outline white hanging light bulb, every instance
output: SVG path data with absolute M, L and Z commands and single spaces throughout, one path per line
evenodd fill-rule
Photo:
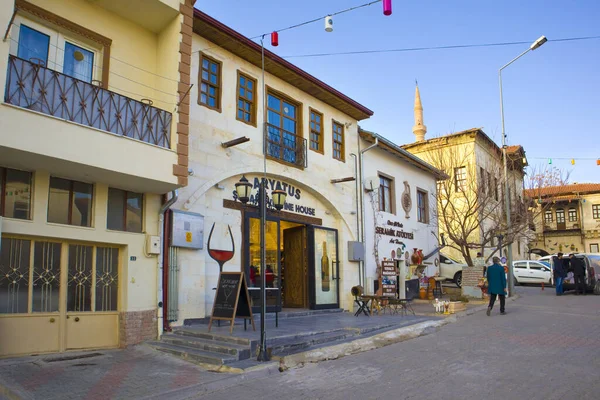
M 333 21 L 332 16 L 328 15 L 329 16 L 326 16 L 324 21 L 325 25 L 325 31 L 328 32 L 332 32 L 333 30 Z

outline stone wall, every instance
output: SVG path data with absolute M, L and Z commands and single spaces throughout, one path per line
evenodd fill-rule
M 480 279 L 483 275 L 483 267 L 477 267 L 464 267 L 462 271 L 462 295 L 466 297 L 482 299 L 483 297 L 481 290 L 477 285 Z
M 157 319 L 157 310 L 146 310 L 144 311 L 139 311 L 121 312 L 119 318 L 119 329 L 120 347 L 124 348 L 128 346 L 138 344 L 142 342 L 157 339 L 157 327 L 156 329 Z

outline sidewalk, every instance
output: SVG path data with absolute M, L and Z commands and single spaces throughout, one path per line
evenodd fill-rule
M 441 326 L 455 321 L 460 315 L 443 316 L 451 318 L 433 318 L 433 307 L 429 304 L 420 303 L 413 306 L 418 317 L 380 316 L 367 317 L 362 315 L 358 318 L 346 313 L 336 318 L 348 321 L 361 331 L 369 331 L 369 327 L 387 328 L 341 342 L 336 342 L 308 348 L 303 352 L 286 355 L 265 364 L 257 364 L 243 373 L 234 374 L 211 372 L 193 364 L 155 350 L 146 344 L 123 350 L 100 350 L 91 352 L 67 353 L 0 360 L 0 399 L 138 399 L 186 399 L 197 395 L 206 394 L 239 384 L 244 381 L 279 373 L 280 369 L 292 368 L 299 364 L 335 358 L 383 346 L 430 333 Z M 299 329 L 296 323 L 285 321 L 281 334 L 290 329 Z M 464 316 L 483 308 L 470 303 Z M 386 325 L 394 319 L 393 326 Z M 322 318 L 313 318 L 315 323 Z
M 222 374 L 206 371 L 195 365 L 156 351 L 144 345 L 140 345 L 126 350 L 103 350 L 81 353 L 65 353 L 48 356 L 37 356 L 0 360 L 0 399 L 42 399 L 47 400 L 62 399 L 150 399 L 154 398 L 185 399 L 194 394 L 208 393 L 234 385 L 258 372 L 261 376 L 274 373 L 278 373 L 278 363 L 271 363 L 261 370 L 244 375 L 234 374 Z M 86 357 L 72 359 L 79 356 Z

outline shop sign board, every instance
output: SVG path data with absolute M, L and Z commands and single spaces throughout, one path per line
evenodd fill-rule
M 230 321 L 230 333 L 233 333 L 235 318 L 239 318 L 250 319 L 254 330 L 256 330 L 254 323 L 250 301 L 250 298 L 244 274 L 243 272 L 221 272 L 219 276 L 213 307 L 209 323 L 208 330 L 210 332 L 212 326 L 213 320 L 223 320 Z
M 381 279 L 382 295 L 385 296 L 395 297 L 397 293 L 397 285 L 398 275 L 397 269 L 395 265 L 395 261 L 391 260 L 386 260 L 381 262 L 382 268 Z

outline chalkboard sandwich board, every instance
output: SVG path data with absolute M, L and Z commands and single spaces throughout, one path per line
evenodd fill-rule
M 221 272 L 219 278 L 212 311 L 209 323 L 208 330 L 210 332 L 213 320 L 223 320 L 230 321 L 230 333 L 233 332 L 235 318 L 239 318 L 250 319 L 253 329 L 256 330 L 253 318 L 249 295 L 244 273 L 242 272 Z

